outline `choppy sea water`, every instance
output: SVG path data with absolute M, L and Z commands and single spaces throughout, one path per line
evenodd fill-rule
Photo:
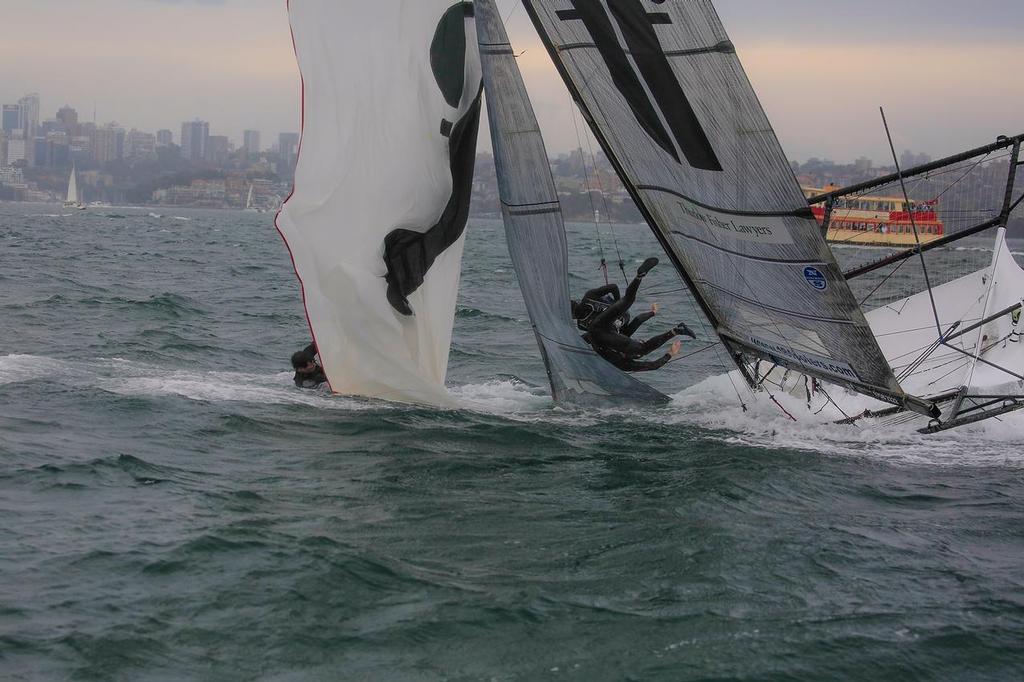
M 691 356 L 650 378 L 676 398 L 669 407 L 642 411 L 587 412 L 553 408 L 498 222 L 474 221 L 470 229 L 449 379 L 463 409 L 442 412 L 300 391 L 292 386 L 287 357 L 308 342 L 297 282 L 269 215 L 173 210 L 159 217 L 139 208 L 64 214 L 53 206 L 0 205 L 0 680 L 694 680 L 701 679 L 1012 680 L 1024 678 L 1024 419 L 1016 416 L 936 437 L 873 428 L 847 429 L 806 418 L 794 424 L 769 403 L 742 409 L 715 350 Z M 665 264 L 647 280 L 640 305 L 656 300 L 663 306 L 651 328 L 697 318 Z M 572 227 L 574 289 L 599 281 L 597 239 L 591 226 Z M 620 227 L 614 236 L 629 268 L 658 249 L 644 228 Z M 616 247 L 607 231 L 601 244 L 614 262 Z

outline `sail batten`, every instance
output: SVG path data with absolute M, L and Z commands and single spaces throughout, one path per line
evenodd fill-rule
M 638 0 L 522 0 L 559 71 L 616 170 L 720 337 L 736 353 L 764 359 L 825 379 L 920 410 L 924 407 L 903 393 L 822 234 L 710 0 L 652 4 Z

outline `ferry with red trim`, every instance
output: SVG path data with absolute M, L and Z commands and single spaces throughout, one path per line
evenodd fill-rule
M 909 208 L 904 197 L 876 196 L 848 196 L 837 198 L 833 208 L 826 239 L 831 243 L 859 245 L 905 247 L 917 245 L 914 230 L 915 224 L 920 243 L 925 244 L 938 240 L 944 235 L 944 226 L 937 213 L 938 199 L 922 202 L 910 201 Z M 804 194 L 809 198 L 822 195 L 840 189 L 833 184 L 824 188 L 802 187 Z M 812 212 L 820 224 L 824 223 L 825 207 L 824 202 L 811 205 Z

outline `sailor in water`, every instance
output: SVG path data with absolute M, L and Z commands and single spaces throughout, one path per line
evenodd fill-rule
M 621 370 L 629 372 L 653 371 L 662 367 L 678 354 L 681 348 L 681 341 L 676 341 L 662 357 L 652 361 L 640 360 L 678 335 L 696 336 L 684 323 L 664 333 L 642 342 L 631 338 L 640 326 L 655 316 L 658 308 L 653 305 L 651 311 L 631 319 L 628 311 L 635 301 L 643 277 L 658 264 L 658 258 L 648 258 L 639 268 L 636 277 L 628 286 L 624 295 L 620 296 L 617 285 L 612 284 L 588 291 L 580 302 L 572 301 L 573 318 L 585 333 L 583 337 L 599 355 Z
M 291 358 L 292 365 L 295 370 L 294 381 L 296 386 L 300 388 L 317 388 L 327 381 L 326 377 L 321 366 L 316 361 L 317 350 L 315 341 L 304 349 L 293 354 Z

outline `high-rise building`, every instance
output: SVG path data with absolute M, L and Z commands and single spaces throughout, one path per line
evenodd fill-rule
M 208 136 L 206 148 L 205 159 L 209 163 L 220 166 L 226 163 L 230 152 L 230 145 L 228 137 L 224 136 Z
M 299 133 L 280 133 L 278 147 L 280 160 L 285 165 L 285 169 L 278 170 L 290 170 L 295 164 L 300 138 Z
M 15 130 L 10 133 L 8 143 L 7 164 L 14 165 L 19 162 L 28 162 L 28 147 L 23 130 Z
M 95 161 L 101 164 L 124 159 L 124 144 L 126 131 L 115 123 L 111 123 L 96 129 L 93 142 L 93 150 Z
M 197 119 L 191 122 L 186 122 L 182 124 L 181 146 L 182 155 L 184 159 L 194 162 L 200 162 L 204 160 L 206 155 L 206 149 L 209 136 L 209 123 Z
M 156 147 L 170 147 L 173 143 L 173 134 L 171 130 L 163 129 L 156 132 Z
M 57 111 L 56 118 L 62 125 L 65 131 L 70 137 L 78 134 L 78 125 L 79 121 L 77 111 L 71 107 L 66 105 Z
M 133 129 L 126 135 L 124 156 L 126 159 L 141 160 L 152 160 L 156 158 L 156 138 L 153 134 L 147 133 Z
M 93 138 L 91 136 L 74 136 L 70 141 L 69 155 L 72 162 L 81 166 L 94 160 L 92 149 Z
M 259 130 L 245 130 L 243 134 L 243 147 L 249 160 L 257 159 L 261 151 L 261 134 Z
M 21 117 L 22 129 L 25 130 L 26 138 L 31 140 L 35 137 L 38 131 L 40 119 L 40 99 L 38 93 L 32 93 L 19 100 L 18 104 L 21 109 Z
M 9 135 L 12 131 L 24 129 L 21 122 L 21 107 L 16 104 L 6 104 L 2 106 L 2 130 Z

